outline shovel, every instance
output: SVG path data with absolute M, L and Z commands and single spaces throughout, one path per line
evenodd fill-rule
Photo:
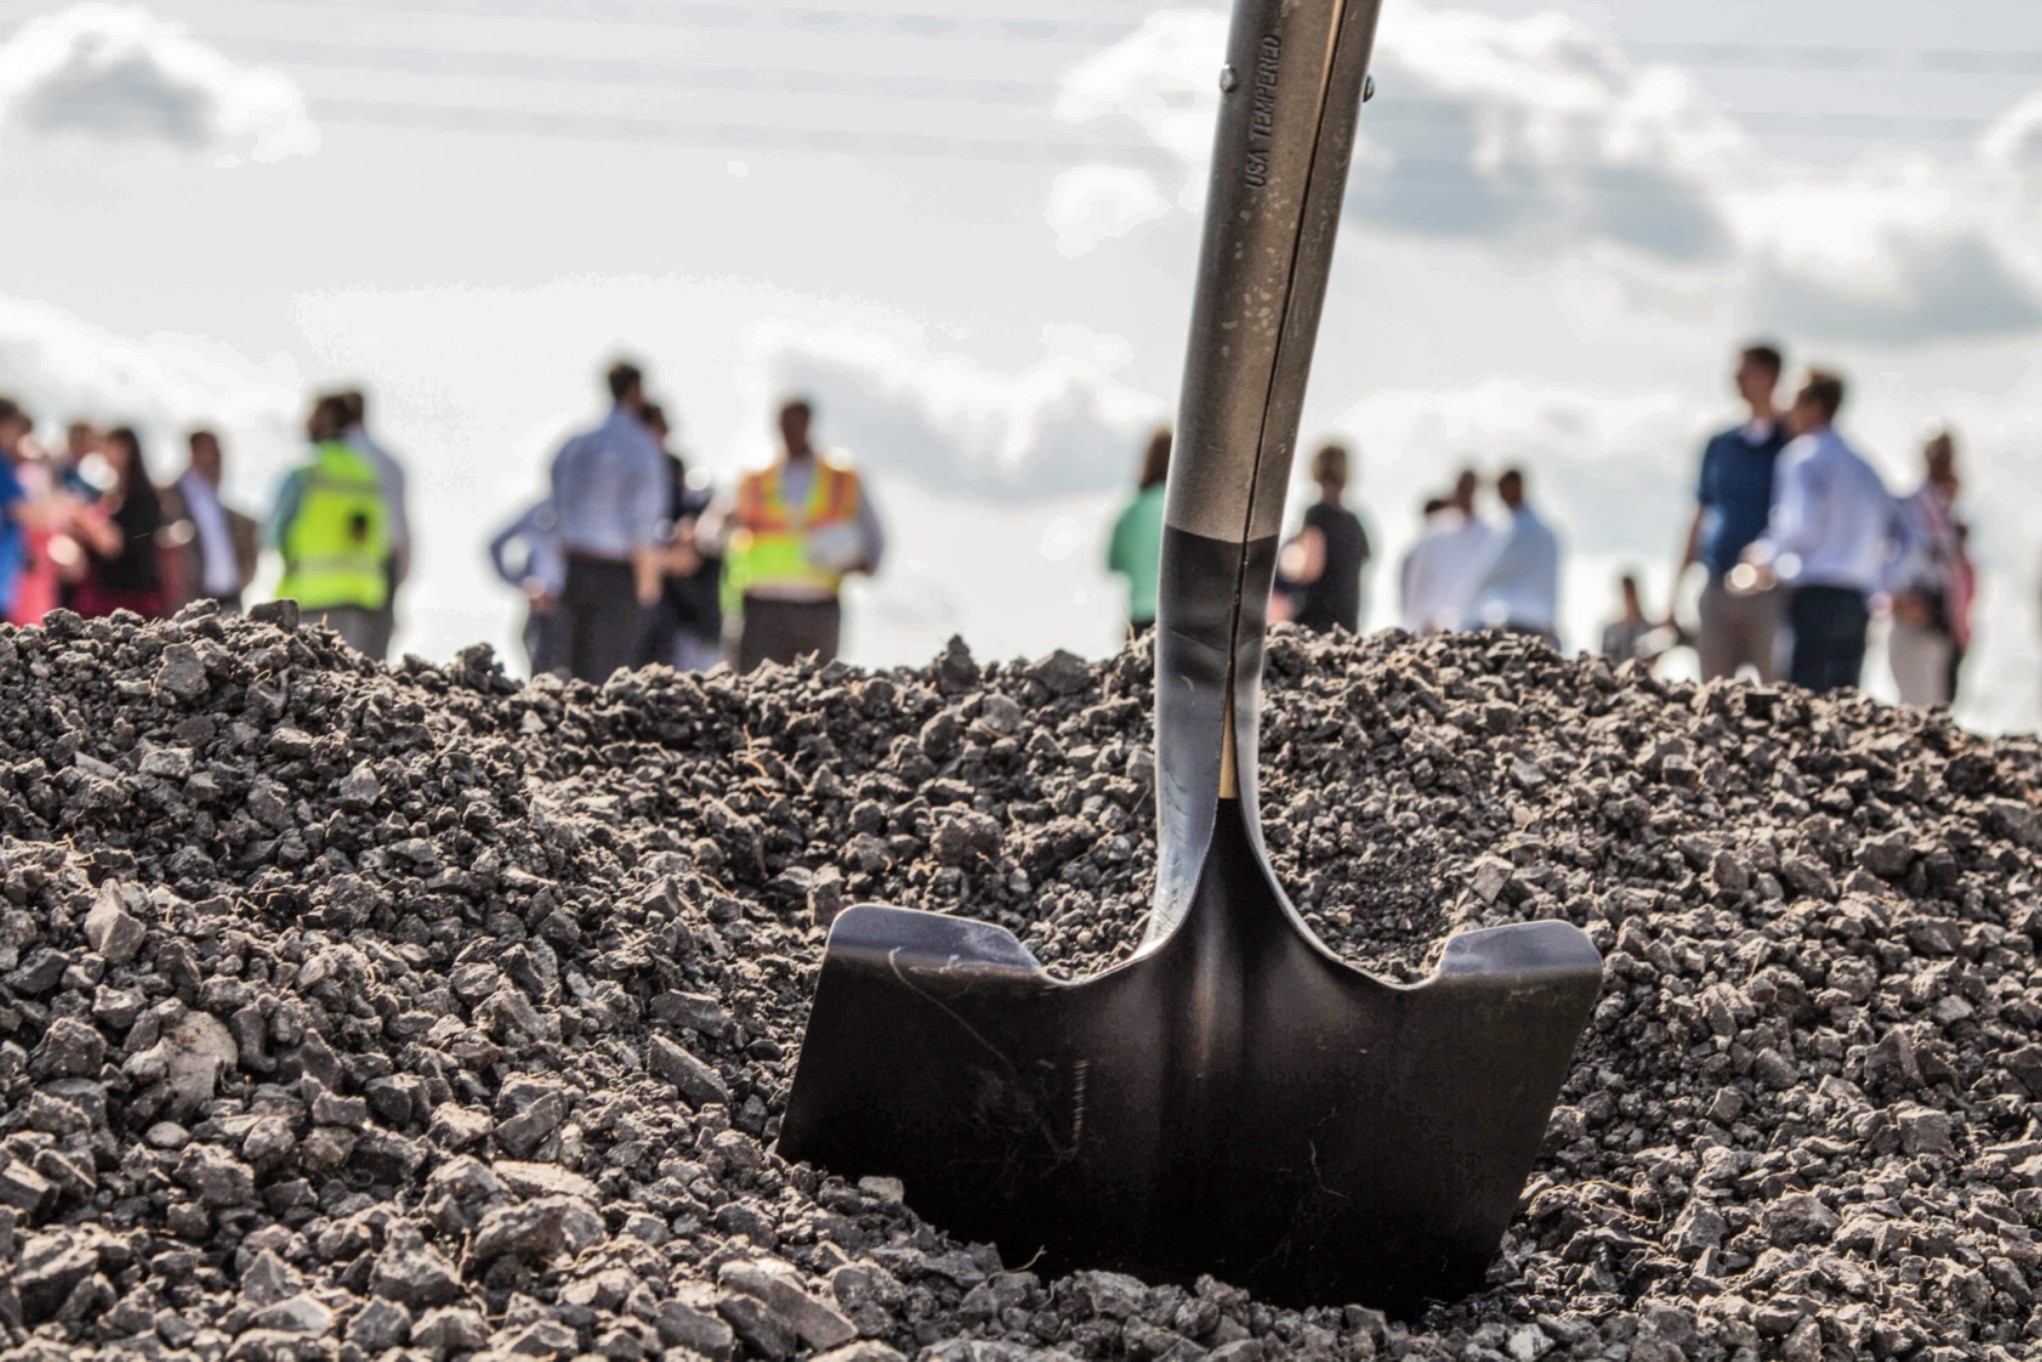
M 1582 931 L 1550 920 L 1455 935 L 1427 980 L 1405 987 L 1348 967 L 1317 940 L 1275 882 L 1255 812 L 1258 699 L 1268 598 L 1297 427 L 1380 0 L 1237 0 L 1232 26 L 1175 459 L 1170 471 L 1156 649 L 1159 879 L 1144 942 L 1128 962 L 1077 983 L 1052 978 L 1009 931 L 978 921 L 882 906 L 853 906 L 833 923 L 778 1145 L 783 1154 L 849 1175 L 896 1175 L 912 1208 L 955 1236 L 997 1243 L 1006 1261 L 1053 1273 L 1095 1267 L 1184 1283 L 1208 1273 L 1282 1304 L 1368 1303 L 1405 1315 L 1479 1287 L 1516 1205 L 1600 982 L 1601 958 Z

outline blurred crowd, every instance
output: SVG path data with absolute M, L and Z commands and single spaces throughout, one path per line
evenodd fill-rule
M 489 553 L 499 575 L 527 598 L 525 640 L 532 669 L 601 683 L 615 670 L 657 663 L 701 671 L 725 661 L 742 671 L 811 654 L 832 661 L 842 642 L 842 586 L 850 576 L 878 571 L 886 540 L 869 491 L 846 457 L 815 442 L 815 406 L 798 396 L 782 403 L 777 412 L 778 454 L 768 466 L 744 473 L 727 495 L 719 495 L 693 474 L 671 444 L 671 427 L 663 408 L 648 397 L 644 372 L 635 364 L 618 361 L 604 375 L 610 409 L 600 422 L 566 442 L 551 462 L 548 489 L 492 541 Z
M 719 493 L 689 469 L 640 366 L 618 361 L 602 375 L 607 411 L 556 452 L 544 490 L 488 546 L 496 572 L 526 600 L 525 640 L 532 669 L 601 683 L 614 671 L 658 662 L 693 670 L 838 655 L 845 581 L 878 570 L 887 542 L 869 490 L 847 457 L 818 443 L 815 405 L 796 396 L 778 406 L 776 456 Z M 1896 497 L 1837 426 L 1849 392 L 1841 376 L 1818 368 L 1801 374 L 1780 406 L 1784 359 L 1777 345 L 1752 344 L 1739 352 L 1733 380 L 1743 411 L 1703 448 L 1670 602 L 1695 570 L 1703 576 L 1692 620 L 1647 608 L 1637 573 L 1624 574 L 1603 651 L 1651 666 L 1676 647 L 1692 647 L 1705 680 L 1744 674 L 1825 691 L 1860 684 L 1873 619 L 1886 619 L 1886 652 L 1902 702 L 1926 707 L 1952 703 L 1969 646 L 1976 576 L 1958 503 L 1957 440 L 1939 429 L 1923 442 L 1921 484 Z M 158 618 L 202 598 L 241 608 L 266 547 L 282 565 L 273 590 L 374 658 L 386 657 L 413 556 L 404 464 L 370 431 L 365 394 L 352 389 L 316 396 L 305 424 L 305 450 L 260 522 L 225 497 L 223 441 L 208 428 L 186 434 L 183 471 L 162 487 L 152 483 L 137 430 L 76 421 L 46 440 L 20 404 L 0 396 L 0 618 L 29 625 L 60 606 L 90 617 L 123 610 Z M 1563 541 L 1536 503 L 1528 470 L 1511 466 L 1489 477 L 1469 467 L 1424 507 L 1417 537 L 1396 568 L 1397 625 L 1414 634 L 1493 628 L 1559 642 Z M 1349 501 L 1354 461 L 1345 445 L 1325 443 L 1308 462 L 1316 494 L 1280 548 L 1270 616 L 1316 630 L 1360 632 L 1372 537 Z M 1171 432 L 1159 429 L 1144 450 L 1135 494 L 1112 524 L 1106 565 L 1126 579 L 1128 624 L 1138 633 L 1155 622 Z
M 1693 649 L 1704 680 L 1745 675 L 1827 691 L 1861 684 L 1872 621 L 1885 617 L 1888 658 L 1902 703 L 1929 707 L 1953 703 L 1970 638 L 1977 577 L 1959 508 L 1955 435 L 1937 428 L 1923 442 L 1921 483 L 1897 497 L 1837 427 L 1848 385 L 1834 372 L 1813 368 L 1797 378 L 1784 408 L 1777 403 L 1786 366 L 1779 346 L 1759 342 L 1741 349 L 1732 380 L 1743 409 L 1738 421 L 1706 442 L 1667 610 L 1648 612 L 1637 572 L 1621 575 L 1617 611 L 1601 637 L 1603 652 L 1650 666 L 1679 646 Z M 1490 479 L 1470 467 L 1423 507 L 1418 537 L 1397 568 L 1398 626 L 1413 634 L 1492 629 L 1537 636 L 1559 647 L 1562 541 L 1534 502 L 1527 470 L 1510 466 Z M 1363 629 L 1361 578 L 1371 558 L 1370 536 L 1346 500 L 1351 471 L 1348 449 L 1331 443 L 1314 454 L 1309 473 L 1319 493 L 1282 549 L 1270 615 L 1318 630 Z M 1153 626 L 1171 434 L 1159 430 L 1145 453 L 1136 494 L 1112 526 L 1107 566 L 1127 580 L 1129 624 L 1138 632 Z M 1675 608 L 1696 568 L 1704 577 L 1692 621 Z
M 255 579 L 265 543 L 277 551 L 284 567 L 276 592 L 331 623 L 356 647 L 380 659 L 389 651 L 396 597 L 408 569 L 409 537 L 403 467 L 367 432 L 365 395 L 350 391 L 320 396 L 312 405 L 305 462 L 289 474 L 265 523 L 230 504 L 223 491 L 225 451 L 216 431 L 195 428 L 185 436 L 185 467 L 171 483 L 155 485 L 137 429 L 73 420 L 58 441 L 43 441 L 27 411 L 12 398 L 0 397 L 0 617 L 25 626 L 62 607 L 91 618 L 123 610 L 158 619 L 202 598 L 239 610 Z

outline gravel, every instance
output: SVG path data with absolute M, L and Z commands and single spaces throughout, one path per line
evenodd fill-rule
M 826 923 L 847 904 L 871 899 L 1001 921 L 1056 970 L 1082 974 L 1122 956 L 1138 937 L 1153 866 L 1148 654 L 981 666 L 958 644 L 922 670 L 771 669 L 750 680 L 645 671 L 597 688 L 511 682 L 485 651 L 382 671 L 281 609 L 234 621 L 195 609 L 161 626 L 56 616 L 40 631 L 0 630 L 0 1340 L 12 1356 L 435 1357 L 1092 1358 L 1782 1359 L 2034 1357 L 2042 1343 L 2042 1000 L 2034 965 L 2042 930 L 2042 748 L 1969 736 L 1942 719 L 1779 689 L 1672 685 L 1507 638 L 1317 640 L 1280 628 L 1271 640 L 1264 774 L 1268 843 L 1301 908 L 1337 951 L 1400 979 L 1418 977 L 1451 930 L 1551 915 L 1583 925 L 1608 955 L 1606 988 L 1487 1291 L 1400 1321 L 1353 1302 L 1281 1311 L 1216 1281 L 1156 1285 L 1097 1270 L 1050 1281 L 917 1220 L 889 1177 L 851 1183 L 771 1153 Z

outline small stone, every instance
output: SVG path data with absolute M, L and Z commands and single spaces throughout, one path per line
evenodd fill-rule
M 175 1168 L 175 1179 L 193 1193 L 200 1205 L 211 1208 L 235 1207 L 253 1204 L 255 1197 L 255 1183 L 253 1169 L 213 1144 L 195 1143 L 186 1146 Z
M 1840 1224 L 1840 1217 L 1813 1194 L 1797 1193 L 1781 1197 L 1762 1212 L 1761 1218 L 1769 1238 L 1774 1245 L 1784 1247 L 1827 1240 Z
M 102 884 L 86 917 L 84 927 L 87 943 L 111 965 L 125 964 L 137 954 L 146 939 L 147 929 L 143 923 L 126 911 L 120 885 L 112 880 Z
M 460 1279 L 452 1264 L 435 1248 L 424 1243 L 414 1234 L 396 1239 L 377 1257 L 369 1283 L 370 1290 L 376 1295 L 410 1307 L 442 1305 L 457 1299 L 461 1293 Z
M 588 1202 L 574 1198 L 549 1196 L 515 1205 L 493 1208 L 482 1219 L 469 1253 L 479 1263 L 509 1256 L 538 1261 L 580 1251 L 605 1239 L 606 1233 L 600 1216 Z
M 719 1268 L 717 1283 L 727 1291 L 741 1292 L 764 1303 L 774 1315 L 811 1348 L 828 1349 L 855 1339 L 858 1330 L 844 1314 L 806 1291 L 794 1267 L 777 1259 L 735 1260 Z
M 429 1351 L 439 1356 L 482 1349 L 489 1341 L 489 1330 L 480 1312 L 469 1307 L 447 1307 L 428 1311 L 417 1319 L 410 1331 L 410 1346 Z
M 332 1330 L 335 1320 L 333 1311 L 309 1295 L 299 1293 L 259 1310 L 251 1320 L 253 1327 L 314 1336 L 323 1336 Z
M 1951 1120 L 1945 1113 L 1911 1103 L 1898 1108 L 1897 1119 L 1903 1152 L 1911 1156 L 1948 1154 L 1951 1150 Z
M 711 1310 L 670 1298 L 659 1304 L 655 1317 L 655 1324 L 661 1341 L 669 1347 L 691 1350 L 717 1362 L 729 1358 L 735 1346 L 735 1336 L 730 1325 Z
M 155 680 L 156 687 L 180 701 L 192 702 L 207 694 L 210 686 L 205 668 L 195 649 L 189 644 L 178 643 L 169 645 L 164 649 Z
M 730 1091 L 715 1070 L 695 1057 L 679 1044 L 663 1036 L 654 1035 L 648 1045 L 648 1065 L 655 1074 L 672 1084 L 690 1106 L 698 1109 L 711 1103 L 729 1105 Z
M 373 1354 L 404 1345 L 413 1335 L 413 1320 L 410 1310 L 398 1302 L 380 1298 L 371 1300 L 355 1317 L 347 1329 L 346 1338 L 365 1351 Z
M 359 810 L 372 806 L 381 796 L 381 783 L 371 763 L 364 761 L 355 766 L 340 783 L 338 793 L 343 807 Z
M 1797 1083 L 1799 1075 L 1796 1066 L 1775 1048 L 1767 1047 L 1759 1052 L 1753 1062 L 1753 1073 L 1769 1087 L 1783 1091 L 1792 1088 Z
M 1509 862 L 1494 857 L 1486 857 L 1476 862 L 1470 882 L 1470 888 L 1484 903 L 1493 903 L 1502 893 L 1512 879 L 1513 869 Z

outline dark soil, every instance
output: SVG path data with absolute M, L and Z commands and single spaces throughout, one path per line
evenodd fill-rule
M 1048 1281 L 918 1221 L 885 1178 L 854 1185 L 770 1153 L 829 917 L 855 900 L 970 913 L 1011 926 L 1052 969 L 1081 975 L 1120 958 L 1138 938 L 1153 862 L 1148 657 L 980 667 L 959 646 L 920 671 L 770 670 L 748 681 L 642 672 L 601 688 L 517 685 L 480 649 L 446 667 L 373 668 L 322 631 L 190 613 L 165 626 L 75 620 L 0 634 L 0 1337 L 16 1356 L 377 1357 L 897 1357 L 1638 1359 L 2030 1358 L 2042 1351 L 2042 992 L 2034 978 L 2042 925 L 2042 748 L 1968 736 L 1942 718 L 1747 686 L 1677 687 L 1510 639 L 1271 640 L 1263 816 L 1278 869 L 1318 931 L 1356 962 L 1409 979 L 1453 929 L 1552 915 L 1583 925 L 1608 955 L 1607 986 L 1488 1291 L 1402 1325 L 1356 1302 L 1280 1311 L 1210 1280 L 1187 1290 L 1094 1271 Z

